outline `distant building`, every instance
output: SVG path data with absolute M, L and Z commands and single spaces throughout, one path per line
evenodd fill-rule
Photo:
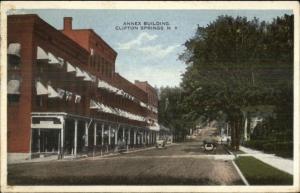
M 51 26 L 36 15 L 13 15 L 8 17 L 8 87 L 8 129 L 7 140 L 9 160 L 19 160 L 51 155 L 56 155 L 60 158 L 67 156 L 77 156 L 81 154 L 90 155 L 101 154 L 116 150 L 119 141 L 125 142 L 128 148 L 135 148 L 154 144 L 158 128 L 154 127 L 157 122 L 157 113 L 158 101 L 156 92 L 148 83 L 138 82 L 133 84 L 114 71 L 117 54 L 104 40 L 91 29 L 72 29 L 72 17 L 64 18 L 64 29 L 60 31 Z

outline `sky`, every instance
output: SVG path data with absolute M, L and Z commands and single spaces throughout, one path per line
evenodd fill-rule
M 73 17 L 73 29 L 82 29 L 87 28 L 92 29 L 115 50 L 118 54 L 116 62 L 116 71 L 131 82 L 135 80 L 148 81 L 151 85 L 156 87 L 167 86 L 179 86 L 181 79 L 181 74 L 184 73 L 186 65 L 182 61 L 178 60 L 178 56 L 185 50 L 183 44 L 195 34 L 198 25 L 204 27 L 221 15 L 241 16 L 245 16 L 249 19 L 257 18 L 261 21 L 272 21 L 272 19 L 285 14 L 292 14 L 291 10 L 103 10 L 99 9 L 91 10 L 73 10 L 51 9 L 25 10 L 24 9 L 9 12 L 8 14 L 26 14 L 32 13 L 37 14 L 48 23 L 58 29 L 63 29 L 63 17 Z M 160 29 L 146 29 L 141 27 L 152 27 L 151 22 L 158 23 L 161 25 L 155 25 Z

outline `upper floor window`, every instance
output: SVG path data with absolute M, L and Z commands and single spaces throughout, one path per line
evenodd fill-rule
M 7 91 L 8 103 L 15 103 L 19 102 L 20 94 L 20 86 L 21 80 L 19 76 L 14 74 L 8 76 L 7 87 Z
M 21 53 L 20 55 L 21 48 L 21 44 L 19 43 L 10 43 L 7 50 L 8 68 L 11 69 L 16 69 L 20 68 L 20 63 L 21 59 L 20 61 Z

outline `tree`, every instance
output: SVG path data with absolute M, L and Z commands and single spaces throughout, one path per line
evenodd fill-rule
M 187 64 L 187 69 L 183 76 L 181 85 L 184 94 L 183 105 L 185 109 L 189 109 L 188 115 L 191 119 L 195 119 L 200 116 L 205 116 L 209 119 L 215 119 L 222 114 L 226 114 L 228 123 L 231 125 L 232 145 L 234 149 L 239 149 L 240 129 L 245 118 L 243 111 L 249 107 L 264 105 L 277 105 L 278 98 L 277 94 L 281 92 L 281 88 L 277 86 L 283 82 L 290 84 L 288 88 L 292 88 L 292 83 L 291 76 L 293 68 L 293 16 L 285 15 L 285 16 L 274 19 L 272 23 L 261 22 L 256 18 L 249 20 L 245 17 L 219 16 L 216 21 L 212 22 L 205 27 L 198 27 L 195 36 L 185 43 L 186 50 L 178 57 Z
M 183 98 L 182 93 L 182 89 L 178 87 L 171 88 L 169 87 L 162 87 L 160 89 L 158 115 L 159 123 L 165 126 L 174 130 L 174 134 L 177 141 L 179 140 L 183 140 L 188 131 L 188 128 L 192 126 L 186 121 L 185 121 L 183 116 L 184 114 L 182 104 L 182 100 Z

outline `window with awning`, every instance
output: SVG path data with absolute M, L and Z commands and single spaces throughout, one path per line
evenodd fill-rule
M 67 62 L 67 72 L 76 72 L 76 69 L 75 68 L 71 63 Z
M 48 89 L 39 81 L 37 81 L 36 84 L 36 94 L 39 95 L 48 95 Z
M 20 53 L 21 49 L 21 44 L 19 43 L 10 43 L 7 50 L 7 54 L 12 55 L 14 55 L 18 57 L 21 57 Z
M 13 80 L 8 80 L 7 87 L 7 94 L 15 94 L 19 95 L 20 93 L 20 80 L 15 79 Z
M 48 60 L 49 59 L 48 55 L 45 51 L 45 50 L 38 46 L 37 49 L 37 59 L 40 60 Z
M 21 79 L 19 74 L 9 72 L 8 76 L 7 85 L 7 91 L 8 103 L 14 103 L 19 102 L 20 95 L 21 93 L 20 89 L 21 83 Z
M 75 68 L 76 70 L 76 77 L 85 77 L 85 75 L 81 70 L 81 69 L 77 67 Z
M 53 54 L 49 52 L 48 55 L 49 60 L 49 64 L 60 64 L 60 62 L 57 57 L 53 55 Z
M 20 59 L 21 53 L 20 55 L 21 48 L 21 44 L 19 43 L 10 43 L 7 50 L 7 57 L 8 69 L 17 69 L 20 67 L 21 57 Z
M 59 98 L 60 96 L 58 92 L 50 85 L 47 86 L 48 94 L 48 98 Z

